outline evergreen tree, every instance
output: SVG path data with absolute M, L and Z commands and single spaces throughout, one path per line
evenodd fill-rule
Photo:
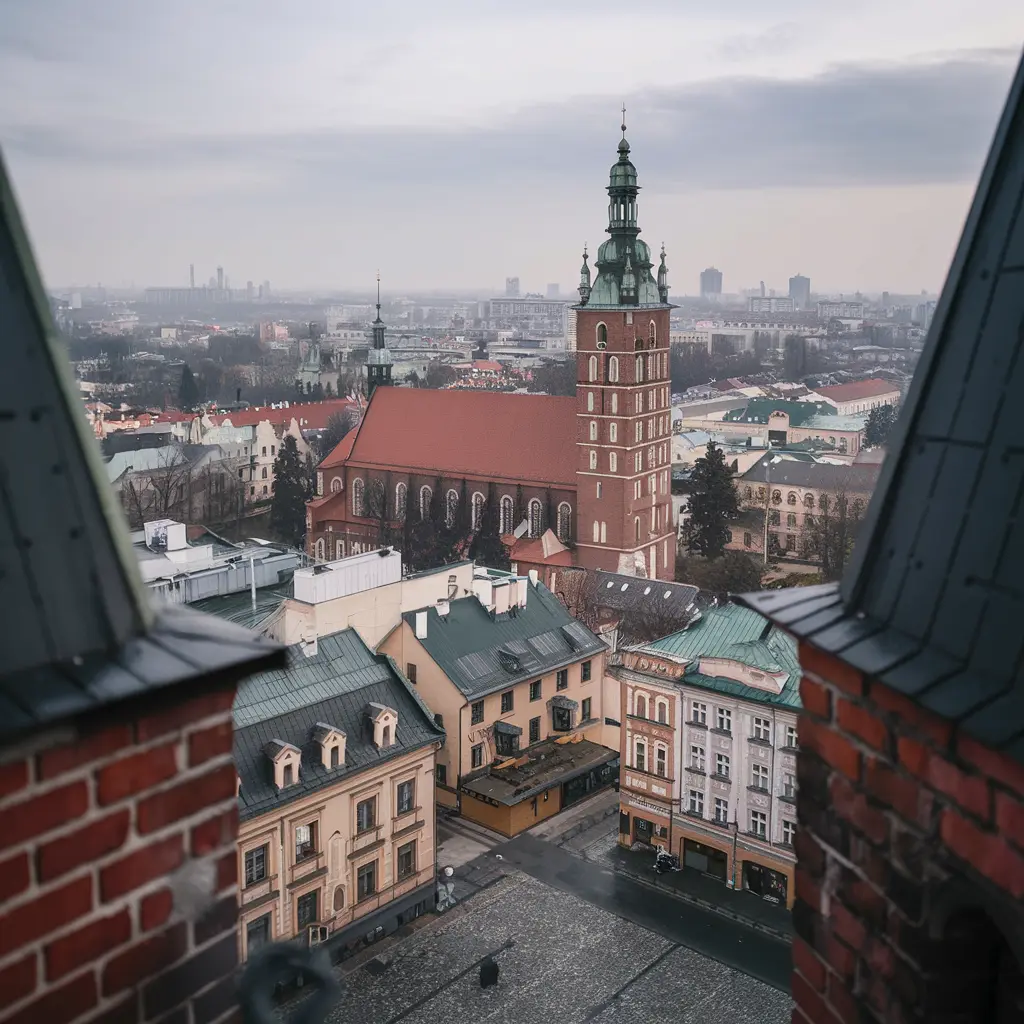
M 495 486 L 491 483 L 482 512 L 479 528 L 474 535 L 470 544 L 468 554 L 476 562 L 486 567 L 508 571 L 511 565 L 508 550 L 501 538 L 499 530 L 500 526 L 498 500 Z
M 899 406 L 885 404 L 871 409 L 868 416 L 865 427 L 864 442 L 867 447 L 873 447 L 886 444 L 898 417 Z
M 334 395 L 333 387 L 329 379 L 324 386 L 324 395 L 326 399 L 332 399 Z
M 178 392 L 178 400 L 179 406 L 183 411 L 192 410 L 199 404 L 200 398 L 199 388 L 190 367 L 187 363 L 183 366 Z
M 689 553 L 698 553 L 707 558 L 716 558 L 722 555 L 729 538 L 728 522 L 736 517 L 739 511 L 738 498 L 722 449 L 713 442 L 708 442 L 706 455 L 697 460 L 691 478 L 691 492 L 689 500 L 690 518 L 686 528 L 686 542 Z
M 545 498 L 545 522 L 542 528 L 549 529 L 557 533 L 557 516 L 552 493 L 550 489 L 547 488 Z
M 274 463 L 275 489 L 271 505 L 270 520 L 271 527 L 280 539 L 296 547 L 301 547 L 305 536 L 306 526 L 306 504 L 308 481 L 303 461 L 298 451 L 295 438 L 286 434 Z
M 527 516 L 527 512 L 523 489 L 520 483 L 516 490 L 512 530 L 515 531 Z

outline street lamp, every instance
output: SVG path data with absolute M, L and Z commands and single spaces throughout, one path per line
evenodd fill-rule
M 766 463 L 766 504 L 764 520 L 763 559 L 763 564 L 767 566 L 768 560 L 769 519 L 771 500 L 770 470 L 772 465 L 784 460 L 777 456 L 772 456 Z

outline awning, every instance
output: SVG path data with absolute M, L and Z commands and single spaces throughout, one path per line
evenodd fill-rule
M 578 709 L 578 702 L 570 698 L 560 695 L 554 695 L 548 702 L 549 707 L 556 707 L 574 711 Z
M 494 732 L 514 736 L 520 736 L 522 733 L 522 728 L 507 722 L 501 721 L 494 722 Z

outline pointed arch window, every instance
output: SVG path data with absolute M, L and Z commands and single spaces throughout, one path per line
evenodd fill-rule
M 589 381 L 593 382 L 597 380 L 598 370 L 598 361 L 596 356 L 592 355 L 589 359 L 588 364 L 588 377 Z
M 598 454 L 596 450 L 591 449 L 589 453 L 589 468 L 595 471 L 598 467 Z
M 592 441 L 598 441 L 598 425 L 596 421 L 590 421 L 589 426 L 589 439 Z
M 617 453 L 612 451 L 609 455 L 609 471 L 613 473 L 617 472 Z
M 451 489 L 446 493 L 445 512 L 445 519 L 447 527 L 451 527 L 454 525 L 458 511 L 459 501 L 459 496 L 457 491 Z
M 613 393 L 611 397 L 611 411 L 613 415 L 618 413 L 618 393 Z
M 499 530 L 502 535 L 507 535 L 513 532 L 514 503 L 512 497 L 508 495 L 504 495 L 501 499 L 500 506 L 500 518 Z
M 481 527 L 486 498 L 481 492 L 474 492 L 471 500 L 472 504 L 472 530 L 479 530 Z
M 330 489 L 332 494 L 340 492 L 341 488 L 341 478 L 336 476 L 331 480 Z
M 430 515 L 430 507 L 432 499 L 432 489 L 427 485 L 420 487 L 420 518 L 424 520 L 428 519 Z
M 649 324 L 649 343 L 652 348 L 656 346 L 657 342 L 657 330 L 655 321 L 652 319 Z
M 352 490 L 352 510 L 354 515 L 359 516 L 365 515 L 365 499 L 364 482 L 361 478 L 357 478 L 353 481 Z
M 408 496 L 408 490 L 407 485 L 403 482 L 399 482 L 396 487 L 395 498 L 395 508 L 396 518 L 400 520 L 404 520 L 406 515 Z
M 571 507 L 566 501 L 559 504 L 557 511 L 557 535 L 560 540 L 564 542 L 569 540 L 571 527 Z
M 587 392 L 587 412 L 594 412 L 594 392 Z
M 542 530 L 542 506 L 539 499 L 534 498 L 529 501 L 528 508 L 529 536 L 532 538 L 540 537 Z
M 613 443 L 617 442 L 617 423 L 612 422 L 609 426 L 609 440 Z
M 608 376 L 609 382 L 619 382 L 619 361 L 617 356 L 611 356 L 609 360 Z
M 320 561 L 325 561 L 325 542 L 323 538 L 316 540 L 315 549 L 315 558 Z
M 596 328 L 596 340 L 598 347 L 604 348 L 607 344 L 607 326 L 603 323 L 599 323 Z
M 644 381 L 644 363 L 642 355 L 637 355 L 635 359 L 635 379 L 638 384 Z

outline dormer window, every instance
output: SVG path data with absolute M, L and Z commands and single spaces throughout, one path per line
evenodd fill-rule
M 332 769 L 338 767 L 339 763 L 339 748 L 337 744 L 333 744 L 330 749 L 330 766 Z
M 290 762 L 283 765 L 283 779 L 282 788 L 290 786 L 294 783 L 294 767 Z
M 301 753 L 298 747 L 293 744 L 274 738 L 265 745 L 264 752 L 272 763 L 274 783 L 279 791 L 298 782 L 301 757 Z
M 367 706 L 367 711 L 373 731 L 374 743 L 380 750 L 386 750 L 397 742 L 397 727 L 398 713 L 392 708 L 380 704 L 372 703 Z
M 312 740 L 319 746 L 321 762 L 325 769 L 331 770 L 344 766 L 345 762 L 346 733 L 342 730 L 325 722 L 317 722 L 312 729 Z

